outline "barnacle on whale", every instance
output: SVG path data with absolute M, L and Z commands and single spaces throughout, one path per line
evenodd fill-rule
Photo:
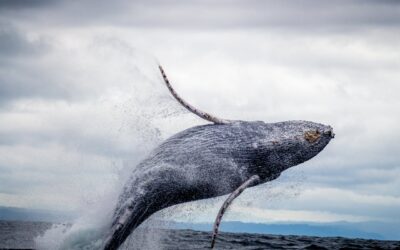
M 309 131 L 305 132 L 304 137 L 309 143 L 314 143 L 320 139 L 321 135 L 321 133 L 317 130 L 315 131 Z

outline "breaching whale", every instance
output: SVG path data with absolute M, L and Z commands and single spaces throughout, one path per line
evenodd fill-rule
M 176 134 L 163 142 L 148 155 L 133 171 L 125 185 L 117 203 L 110 229 L 105 238 L 103 246 L 105 250 L 117 249 L 131 233 L 137 227 L 154 213 L 169 206 L 191 201 L 231 194 L 222 206 L 215 222 L 212 243 L 213 247 L 221 218 L 226 208 L 245 188 L 264 183 L 276 179 L 284 170 L 309 160 L 323 150 L 334 136 L 331 126 L 307 121 L 289 121 L 273 123 L 267 123 L 260 121 L 237 121 L 221 119 L 199 110 L 184 101 L 174 90 L 170 84 L 161 66 L 159 68 L 164 81 L 175 99 L 191 112 L 213 123 L 190 128 Z

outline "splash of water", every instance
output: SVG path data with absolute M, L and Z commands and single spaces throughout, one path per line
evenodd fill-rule
M 100 187 L 87 185 L 78 179 L 76 184 L 82 187 L 82 193 L 71 194 L 84 202 L 78 206 L 79 216 L 74 221 L 63 224 L 55 224 L 42 235 L 35 239 L 37 249 L 99 249 L 101 245 L 112 218 L 118 196 L 129 174 L 138 162 L 163 139 L 176 131 L 172 131 L 169 124 L 179 116 L 186 113 L 180 106 L 173 101 L 162 81 L 158 69 L 158 62 L 150 56 L 140 52 L 123 42 L 106 38 L 98 39 L 88 47 L 83 45 L 57 55 L 59 60 L 68 60 L 68 53 L 85 54 L 81 66 L 79 60 L 69 66 L 77 82 L 87 81 L 87 77 L 90 73 L 90 82 L 96 83 L 89 86 L 97 91 L 99 95 L 92 97 L 91 103 L 87 105 L 98 114 L 100 125 L 107 128 L 108 137 L 113 139 L 113 145 L 118 145 L 118 149 L 107 150 L 107 160 L 112 167 L 109 172 L 111 178 Z M 143 231 L 144 226 L 133 237 L 124 244 L 125 249 L 135 245 L 140 241 L 140 245 L 147 245 L 147 249 L 157 249 L 157 235 L 149 229 Z M 87 121 L 82 117 L 82 128 L 93 127 L 93 121 Z M 89 69 L 89 73 L 77 70 L 84 66 Z M 103 79 L 111 79 L 113 75 L 116 79 L 108 83 Z M 78 152 L 80 148 L 78 141 L 75 146 Z M 104 90 L 99 92 L 98 83 Z M 126 69 L 115 72 L 120 68 Z M 90 72 L 90 68 L 97 69 Z

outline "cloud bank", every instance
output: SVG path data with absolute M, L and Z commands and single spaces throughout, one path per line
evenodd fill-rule
M 280 181 L 247 191 L 231 211 L 244 221 L 336 221 L 340 220 L 355 221 L 395 221 L 400 208 L 399 135 L 396 131 L 400 120 L 400 4 L 396 1 L 223 1 L 156 1 L 95 1 L 1 1 L 0 9 L 0 205 L 10 206 L 76 210 L 98 199 L 121 183 L 126 173 L 157 143 L 180 130 L 203 122 L 185 112 L 172 99 L 163 85 L 156 67 L 158 61 L 163 64 L 177 91 L 194 105 L 225 118 L 249 120 L 277 121 L 298 119 L 314 121 L 332 125 L 337 136 L 321 155 L 311 161 L 287 171 Z

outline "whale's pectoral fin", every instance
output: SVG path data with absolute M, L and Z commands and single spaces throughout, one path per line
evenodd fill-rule
M 241 185 L 233 192 L 229 195 L 229 196 L 225 201 L 219 211 L 214 223 L 212 238 L 211 244 L 211 248 L 214 248 L 215 242 L 217 236 L 220 223 L 225 212 L 228 207 L 233 201 L 236 198 L 248 187 L 259 182 L 260 181 L 260 177 L 258 175 L 254 175 L 251 177 Z
M 175 99 L 183 106 L 189 111 L 193 113 L 203 119 L 207 120 L 216 124 L 227 124 L 231 122 L 231 121 L 224 119 L 219 118 L 208 113 L 202 111 L 196 108 L 188 103 L 178 95 L 171 85 L 162 67 L 159 64 L 159 69 L 166 85 L 169 90 Z

